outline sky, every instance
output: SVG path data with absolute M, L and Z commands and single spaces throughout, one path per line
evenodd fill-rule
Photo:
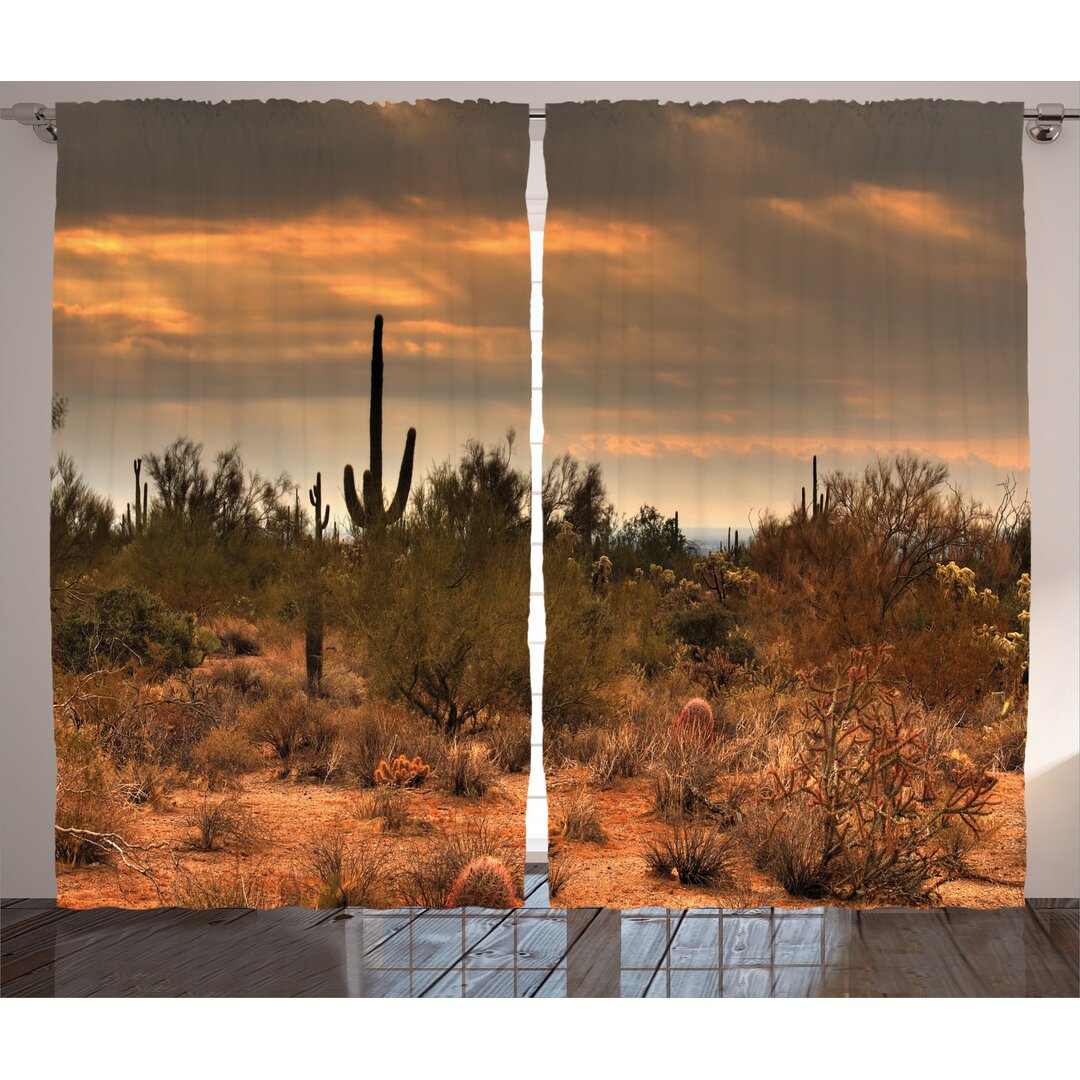
M 752 525 L 764 509 L 785 513 L 810 483 L 812 456 L 818 455 L 820 472 L 861 470 L 878 455 L 909 451 L 948 463 L 952 480 L 981 501 L 997 505 L 1007 476 L 1026 494 L 1028 479 L 1025 268 L 1022 199 L 1020 106 L 936 102 L 667 105 L 645 102 L 548 105 L 544 150 L 549 193 L 544 245 L 544 413 L 547 461 L 566 451 L 601 463 L 616 510 L 629 515 L 648 502 L 695 531 Z
M 547 461 L 564 451 L 601 463 L 616 509 L 627 515 L 649 502 L 691 530 L 746 528 L 767 508 L 783 514 L 797 499 L 817 453 L 821 472 L 861 469 L 877 455 L 909 450 L 948 463 L 953 481 L 984 502 L 996 503 L 1007 476 L 1027 491 L 1026 303 L 1018 106 L 944 102 L 678 105 L 625 102 L 549 105 L 544 149 L 549 195 L 544 242 L 544 416 Z M 225 105 L 150 101 L 61 106 L 54 300 L 54 391 L 69 400 L 68 420 L 53 442 L 121 512 L 133 486 L 132 459 L 184 435 L 204 444 L 206 458 L 237 443 L 247 464 L 269 477 L 288 471 L 303 493 L 320 470 L 333 517 L 342 518 L 342 466 L 366 467 L 371 328 L 376 312 L 385 316 L 384 481 L 393 485 L 408 426 L 418 428 L 415 477 L 459 453 L 467 438 L 493 443 L 516 428 L 519 467 L 528 469 L 530 264 L 525 192 L 529 147 L 526 106 L 435 102 L 388 106 L 242 102 Z
M 226 105 L 149 101 L 58 106 L 65 137 L 59 149 L 54 291 L 54 392 L 68 399 L 66 426 L 54 436 L 54 450 L 69 452 L 88 481 L 122 512 L 133 487 L 132 459 L 184 435 L 203 444 L 205 459 L 238 443 L 246 465 L 269 477 L 288 472 L 304 494 L 320 470 L 333 518 L 345 519 L 341 478 L 345 463 L 367 467 L 371 341 L 374 315 L 384 315 L 384 485 L 394 487 L 408 427 L 417 427 L 415 483 L 437 462 L 457 458 L 466 440 L 500 441 L 509 427 L 519 431 L 517 465 L 528 469 L 530 259 L 525 194 L 529 150 L 527 106 L 433 102 L 389 106 L 243 102 Z

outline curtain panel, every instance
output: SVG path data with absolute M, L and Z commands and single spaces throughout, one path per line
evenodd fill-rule
M 544 270 L 544 393 L 546 450 L 543 495 L 547 629 L 543 699 L 554 904 L 562 906 L 729 908 L 948 904 L 987 907 L 1022 904 L 1025 853 L 1023 763 L 1026 721 L 1030 548 L 1020 104 L 914 101 L 682 105 L 601 102 L 549 105 L 544 149 L 549 187 Z
M 378 106 L 345 103 L 132 101 L 61 105 L 55 267 L 51 558 L 57 788 L 56 853 L 60 904 L 71 906 L 516 906 L 522 893 L 530 702 L 527 647 L 529 468 L 513 437 L 529 423 L 529 237 L 524 198 L 529 149 L 527 108 L 515 105 L 441 102 Z

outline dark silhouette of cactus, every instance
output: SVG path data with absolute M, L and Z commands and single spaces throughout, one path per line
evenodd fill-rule
M 142 463 L 142 458 L 137 458 L 132 461 L 135 479 L 135 507 L 134 532 L 139 534 L 145 526 L 148 516 L 148 485 L 145 481 L 140 484 L 140 478 Z
M 135 478 L 135 493 L 134 518 L 132 514 L 132 505 L 129 501 L 126 505 L 126 510 L 120 521 L 121 535 L 131 540 L 142 531 L 148 519 L 148 485 L 145 481 L 140 484 L 140 477 L 142 462 L 142 458 L 132 460 Z
M 329 521 L 329 508 L 328 504 L 324 507 L 322 503 L 321 472 L 317 472 L 315 485 L 309 489 L 309 500 L 314 510 L 314 532 L 316 541 L 321 542 Z
M 819 489 L 817 463 L 817 456 L 814 455 L 812 461 L 812 503 L 811 515 L 814 520 L 820 516 L 824 521 L 829 507 L 829 488 L 826 484 L 824 492 L 819 496 Z M 807 512 L 806 489 L 803 485 L 801 497 L 801 515 L 803 520 L 807 519 Z
M 416 435 L 415 428 L 409 427 L 396 492 L 389 506 L 385 508 L 382 481 L 382 411 L 383 363 L 382 340 L 383 316 L 375 315 L 371 369 L 371 390 L 369 423 L 370 445 L 370 466 L 363 474 L 361 491 L 358 496 L 352 465 L 346 465 L 344 471 L 344 493 L 347 510 L 355 528 L 361 530 L 375 530 L 400 520 L 404 512 L 411 484 Z
M 309 500 L 314 510 L 315 563 L 312 583 L 306 606 L 305 635 L 306 676 L 309 693 L 316 694 L 320 691 L 323 668 L 325 616 L 322 587 L 318 577 L 318 571 L 322 564 L 322 550 L 323 536 L 329 522 L 329 507 L 322 504 L 321 472 L 317 472 L 315 484 L 309 490 Z M 297 497 L 297 515 L 299 515 L 299 502 Z
M 501 860 L 485 855 L 474 859 L 463 868 L 449 890 L 446 903 L 447 908 L 474 907 L 503 909 L 515 906 L 512 880 L 509 872 Z

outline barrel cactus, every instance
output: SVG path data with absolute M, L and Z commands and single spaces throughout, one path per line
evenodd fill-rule
M 714 739 L 716 727 L 713 711 L 708 702 L 700 698 L 693 698 L 686 702 L 675 721 L 675 732 L 677 739 L 710 745 Z
M 474 907 L 500 909 L 515 907 L 513 883 L 511 876 L 505 865 L 499 859 L 489 856 L 480 856 L 469 862 L 462 870 L 452 885 L 447 897 L 447 908 Z

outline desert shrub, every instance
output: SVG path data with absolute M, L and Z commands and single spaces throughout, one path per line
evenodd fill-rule
M 941 865 L 948 876 L 957 879 L 971 876 L 973 872 L 967 859 L 980 839 L 980 833 L 958 818 L 951 818 L 938 832 L 936 841 L 938 848 Z
M 72 608 L 55 619 L 53 635 L 53 657 L 58 667 L 75 672 L 87 672 L 106 667 L 127 667 L 133 664 L 147 664 L 166 674 L 201 663 L 202 655 L 197 646 L 194 621 L 190 618 L 169 610 L 159 598 L 146 589 L 128 585 L 103 590 L 84 603 Z
M 270 694 L 247 710 L 246 725 L 252 738 L 265 744 L 280 761 L 282 777 L 294 770 L 297 776 L 316 776 L 326 780 L 342 763 L 345 752 L 340 740 L 340 720 L 327 702 L 296 691 Z
M 520 773 L 529 765 L 531 758 L 531 724 L 528 716 L 516 715 L 514 716 L 501 716 L 485 733 L 485 740 L 489 748 L 492 759 L 500 770 L 510 773 Z
M 647 841 L 643 851 L 643 858 L 651 872 L 667 875 L 675 872 L 683 885 L 709 885 L 732 882 L 731 868 L 734 855 L 734 842 L 730 837 L 726 837 L 714 826 L 696 820 L 667 826 Z
M 980 735 L 979 755 L 989 769 L 997 771 L 1018 771 L 1023 769 L 1026 750 L 1027 727 L 1025 708 L 1006 708 L 1005 714 L 983 726 Z
M 319 834 L 311 844 L 307 866 L 310 876 L 315 877 L 317 892 L 313 906 L 320 908 L 357 907 L 384 907 L 388 901 L 388 868 L 389 848 L 381 838 L 358 841 L 349 838 L 341 827 L 333 827 Z
M 264 879 L 257 871 L 246 875 L 238 864 L 234 872 L 216 871 L 197 873 L 185 867 L 174 859 L 174 892 L 177 906 L 195 910 L 236 909 L 242 908 L 263 909 L 274 906 Z
M 814 805 L 822 820 L 817 857 L 832 894 L 846 900 L 872 896 L 911 902 L 931 897 L 943 874 L 935 837 L 955 817 L 975 829 L 990 812 L 994 779 L 957 751 L 941 760 L 930 759 L 919 729 L 914 726 L 915 710 L 902 707 L 895 692 L 885 687 L 883 673 L 890 650 L 868 648 L 852 652 L 850 667 L 826 682 L 810 682 L 793 765 L 772 772 L 774 786 L 770 796 L 777 808 L 799 819 L 806 804 Z
M 666 618 L 667 628 L 672 637 L 698 650 L 703 654 L 719 649 L 726 652 L 725 646 L 734 627 L 734 620 L 731 614 L 718 603 L 699 602 L 673 610 Z
M 222 727 L 209 731 L 194 748 L 192 756 L 193 767 L 204 777 L 209 788 L 218 788 L 233 782 L 236 778 L 257 768 L 260 761 L 259 754 L 246 733 L 236 728 Z
M 209 681 L 213 687 L 234 692 L 246 700 L 253 700 L 264 696 L 268 690 L 264 679 L 254 664 L 247 661 L 234 662 L 215 664 L 212 669 Z
M 811 899 L 819 899 L 829 894 L 833 885 L 834 875 L 827 859 L 827 837 L 824 816 L 816 806 L 806 802 L 799 802 L 783 810 L 770 807 L 747 819 L 745 829 L 755 864 L 761 869 L 772 875 L 790 895 Z
M 55 726 L 55 742 L 57 759 L 55 853 L 57 860 L 73 866 L 110 861 L 116 853 L 114 842 L 129 820 L 117 788 L 116 779 L 108 759 L 96 745 L 91 731 L 78 728 L 59 720 Z
M 709 745 L 687 738 L 672 740 L 654 766 L 652 772 L 652 801 L 654 814 L 661 820 L 672 822 L 710 809 L 714 806 L 713 797 L 716 786 L 717 760 Z
M 488 856 L 497 859 L 507 867 L 513 880 L 515 897 L 523 894 L 524 863 L 522 850 L 507 841 L 485 820 L 481 819 L 464 828 L 438 834 L 418 852 L 401 874 L 398 885 L 400 902 L 405 905 L 432 908 L 445 908 L 451 887 L 465 866 L 477 857 Z
M 112 525 L 114 514 L 111 502 L 96 494 L 78 472 L 73 460 L 62 452 L 49 472 L 52 483 L 50 495 L 50 571 L 54 597 L 59 596 L 105 562 L 114 544 Z
M 600 815 L 595 803 L 589 795 L 587 789 L 583 788 L 575 792 L 565 801 L 556 817 L 556 830 L 558 834 L 569 840 L 582 842 L 603 843 L 606 839 Z
M 471 441 L 458 467 L 437 464 L 414 494 L 401 531 L 367 542 L 363 556 L 334 592 L 344 625 L 363 637 L 368 647 L 365 674 L 375 692 L 387 700 L 403 700 L 442 734 L 451 738 L 501 712 L 527 711 L 529 698 L 527 624 L 529 559 L 527 479 L 511 466 L 512 438 L 505 448 L 486 449 Z
M 228 656 L 239 657 L 257 656 L 261 652 L 258 629 L 254 624 L 232 616 L 220 616 L 212 621 L 212 628 L 221 643 L 221 647 Z
M 544 581 L 547 622 L 547 641 L 544 651 L 543 694 L 545 727 L 553 733 L 561 725 L 577 726 L 595 719 L 603 706 L 605 694 L 619 667 L 618 625 L 609 598 L 594 591 L 583 560 L 575 556 L 578 543 L 577 534 L 567 525 L 544 548 Z
M 402 753 L 410 760 L 418 755 L 423 761 L 439 763 L 442 743 L 426 722 L 400 709 L 392 709 L 377 705 L 366 705 L 357 711 L 346 714 L 340 721 L 340 742 L 342 757 L 342 773 L 362 788 L 376 785 L 375 774 L 382 761 L 392 761 Z
M 441 783 L 451 795 L 473 798 L 483 796 L 495 782 L 495 768 L 486 746 L 470 739 L 455 739 L 446 746 L 438 772 Z
M 193 850 L 205 852 L 213 850 L 217 842 L 229 841 L 245 847 L 256 839 L 256 826 L 251 814 L 231 796 L 216 799 L 205 795 L 187 814 L 186 823 L 194 830 L 189 842 Z

